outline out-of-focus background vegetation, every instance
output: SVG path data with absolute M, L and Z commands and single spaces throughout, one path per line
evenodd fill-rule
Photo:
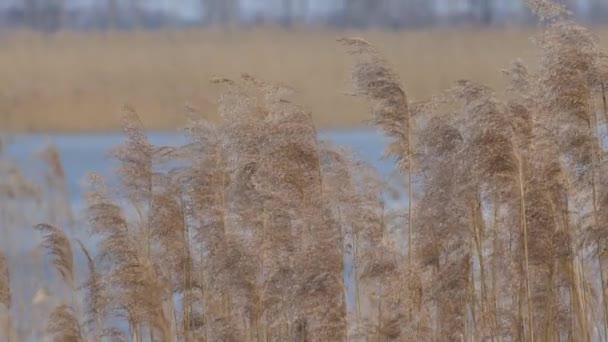
M 317 123 L 323 127 L 338 128 L 357 126 L 365 116 L 364 108 L 341 94 L 346 91 L 347 60 L 334 40 L 341 36 L 361 36 L 373 42 L 386 54 L 405 81 L 412 100 L 427 98 L 461 78 L 475 79 L 500 89 L 502 76 L 497 71 L 515 58 L 530 59 L 535 52 L 529 40 L 537 23 L 521 0 L 5 0 L 0 3 L 0 129 L 10 132 L 84 132 L 116 130 L 119 110 L 125 102 L 137 108 L 148 128 L 159 130 L 176 128 L 184 121 L 183 108 L 187 104 L 210 116 L 214 115 L 214 91 L 208 80 L 216 75 L 233 76 L 245 71 L 271 81 L 283 81 L 295 87 L 301 102 L 310 108 Z M 564 0 L 582 22 L 601 35 L 608 33 L 608 0 Z

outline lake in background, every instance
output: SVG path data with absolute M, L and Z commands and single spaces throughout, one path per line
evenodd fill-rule
M 124 142 L 126 138 L 120 133 L 112 133 L 108 134 L 56 135 L 17 135 L 7 138 L 6 154 L 24 168 L 26 174 L 32 175 L 38 172 L 43 166 L 40 161 L 35 158 L 35 153 L 45 148 L 49 142 L 55 144 L 60 152 L 75 210 L 82 206 L 81 197 L 82 187 L 85 183 L 87 173 L 93 171 L 102 175 L 111 175 L 116 165 L 108 156 L 111 149 Z M 369 130 L 353 130 L 349 131 L 320 131 L 320 138 L 351 149 L 359 158 L 375 166 L 382 176 L 387 176 L 395 169 L 392 161 L 382 159 L 382 155 L 387 142 L 386 138 L 377 132 Z M 185 138 L 180 134 L 154 132 L 148 135 L 152 144 L 160 146 L 177 146 L 185 143 Z
M 86 219 L 83 214 L 84 204 L 82 195 L 87 186 L 87 174 L 92 171 L 111 178 L 117 165 L 109 156 L 110 151 L 115 147 L 125 142 L 125 137 L 120 133 L 105 134 L 53 135 L 17 135 L 8 137 L 4 136 L 4 152 L 8 159 L 17 163 L 27 176 L 37 181 L 44 181 L 44 173 L 49 167 L 35 156 L 51 142 L 58 148 L 68 183 L 73 211 L 76 217 L 76 222 L 72 228 L 71 236 L 82 239 L 90 250 L 95 250 L 94 241 L 88 236 Z M 30 225 L 21 223 L 25 227 L 10 227 L 10 234 L 4 234 L 4 242 L 1 247 L 7 256 L 13 269 L 11 282 L 15 292 L 16 300 L 29 301 L 40 288 L 47 287 L 45 280 L 58 278 L 49 262 L 40 262 L 39 257 L 31 258 L 32 253 L 40 242 L 40 234 L 34 231 Z M 369 130 L 353 130 L 351 131 L 325 131 L 320 133 L 320 138 L 350 149 L 362 160 L 375 166 L 382 176 L 388 177 L 394 171 L 394 162 L 381 158 L 388 140 L 377 132 Z M 158 146 L 178 146 L 185 143 L 185 139 L 182 135 L 156 132 L 148 135 L 151 143 Z M 347 304 L 352 311 L 354 295 L 352 259 L 346 254 L 344 278 L 347 289 Z M 16 313 L 15 317 L 44 320 L 43 310 L 33 312 L 26 308 L 26 311 Z M 35 221 L 37 216 L 44 217 L 43 212 L 31 212 L 32 209 L 17 206 L 15 210 L 21 215 L 29 216 L 27 221 Z M 86 263 L 80 251 L 75 251 L 76 266 L 80 275 L 86 274 Z M 33 334 L 24 339 L 27 341 L 36 341 L 40 335 Z M 24 333 L 29 328 L 27 324 L 19 326 L 19 330 Z M 348 237 L 345 241 L 345 247 L 350 243 Z M 30 277 L 37 274 L 36 279 Z

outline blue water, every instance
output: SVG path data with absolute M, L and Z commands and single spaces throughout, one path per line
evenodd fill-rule
M 49 143 L 56 145 L 60 152 L 74 206 L 76 208 L 80 207 L 81 202 L 82 186 L 86 180 L 87 173 L 93 171 L 102 175 L 111 175 L 113 170 L 116 166 L 108 155 L 111 149 L 124 142 L 124 136 L 118 132 L 109 134 L 61 135 L 22 135 L 9 137 L 6 149 L 6 154 L 25 168 L 26 173 L 34 177 L 38 173 L 43 171 L 43 164 L 33 155 L 44 148 Z M 350 131 L 328 131 L 320 133 L 321 138 L 349 148 L 361 159 L 375 166 L 383 176 L 387 176 L 393 169 L 393 162 L 381 159 L 386 143 L 386 139 L 375 131 L 367 130 L 354 130 Z M 153 144 L 161 146 L 177 146 L 184 143 L 185 139 L 182 135 L 156 132 L 149 135 L 149 139 Z
M 62 135 L 21 135 L 9 137 L 4 136 L 5 155 L 22 167 L 25 174 L 35 180 L 42 180 L 48 167 L 36 157 L 36 153 L 42 151 L 50 142 L 58 148 L 68 183 L 72 207 L 77 217 L 76 228 L 72 233 L 76 237 L 82 237 L 90 250 L 96 250 L 94 245 L 86 234 L 85 221 L 82 215 L 83 203 L 83 192 L 86 188 L 87 174 L 92 171 L 110 178 L 117 164 L 108 156 L 112 149 L 125 141 L 124 135 L 118 133 L 110 134 Z M 320 133 L 322 140 L 327 140 L 349 149 L 362 160 L 375 166 L 382 176 L 389 176 L 394 170 L 393 161 L 381 159 L 387 141 L 382 135 L 370 130 L 354 130 L 352 131 L 326 131 Z M 28 253 L 40 242 L 30 225 L 20 230 L 19 241 L 9 255 L 9 259 L 15 265 L 19 265 L 14 272 L 13 287 L 21 289 L 21 297 L 31 298 L 40 285 L 28 280 L 28 270 L 37 266 L 29 261 Z M 150 142 L 158 146 L 178 146 L 185 143 L 183 135 L 157 132 L 149 134 Z M 354 276 L 352 270 L 352 258 L 345 255 L 345 268 L 344 279 L 347 289 L 347 305 L 352 311 L 354 294 Z M 86 264 L 81 253 L 76 253 L 75 256 L 78 273 L 83 272 Z M 44 278 L 50 279 L 54 277 L 53 273 L 47 265 Z M 31 313 L 26 311 L 15 317 L 26 317 Z M 31 337 L 26 340 L 37 340 Z

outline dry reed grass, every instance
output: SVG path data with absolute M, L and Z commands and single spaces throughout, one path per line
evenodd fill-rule
M 21 132 L 82 132 L 116 130 L 120 127 L 118 108 L 126 102 L 138 109 L 148 129 L 173 129 L 184 124 L 181 113 L 184 103 L 189 102 L 204 113 L 215 116 L 214 89 L 207 80 L 217 75 L 236 77 L 241 70 L 251 71 L 273 82 L 288 80 L 298 90 L 297 101 L 311 107 L 315 123 L 321 127 L 342 128 L 358 125 L 366 116 L 364 108 L 334 93 L 345 90 L 346 71 L 343 67 L 345 57 L 333 41 L 339 36 L 361 36 L 376 45 L 392 63 L 399 74 L 408 81 L 407 92 L 412 100 L 424 99 L 450 86 L 453 80 L 464 78 L 474 79 L 501 90 L 503 81 L 495 71 L 517 57 L 531 62 L 535 53 L 528 42 L 532 31 L 515 29 L 481 30 L 438 30 L 415 32 L 350 32 L 261 29 L 226 33 L 213 31 L 102 33 L 61 33 L 51 36 L 42 36 L 26 32 L 12 33 L 0 36 L 3 52 L 0 57 L 0 125 L 4 131 Z M 606 30 L 599 28 L 598 34 L 605 34 Z
M 516 60 L 503 72 L 508 85 L 503 93 L 475 81 L 460 80 L 428 101 L 414 102 L 407 98 L 404 84 L 377 48 L 362 39 L 346 38 L 339 40 L 355 58 L 352 77 L 355 94 L 370 103 L 374 124 L 392 140 L 386 152 L 395 158 L 400 177 L 407 178 L 408 207 L 388 209 L 383 195 L 392 189 L 371 167 L 340 147 L 319 140 L 311 113 L 292 101 L 292 88 L 244 74 L 237 79 L 215 78 L 212 82 L 219 90 L 217 123 L 191 113 L 185 131 L 189 143 L 176 147 L 152 146 L 137 113 L 127 106 L 122 117 L 126 141 L 111 154 L 119 164 L 115 182 L 107 186 L 101 177 L 92 173 L 87 200 L 88 237 L 95 253 L 60 224 L 71 225 L 71 211 L 53 218 L 61 223 L 35 225 L 43 235 L 40 243 L 59 274 L 56 288 L 66 291 L 53 302 L 42 294 L 33 301 L 42 304 L 44 331 L 24 330 L 16 316 L 12 262 L 0 256 L 0 302 L 6 314 L 0 332 L 7 340 L 50 337 L 54 341 L 516 341 L 604 341 L 608 335 L 608 304 L 605 275 L 608 204 L 606 145 L 602 133 L 607 123 L 606 91 L 608 64 L 595 35 L 571 21 L 567 11 L 547 0 L 529 0 L 541 18 L 544 30 L 535 39 L 541 55 L 537 72 Z M 51 150 L 49 167 L 55 180 L 34 194 L 53 197 L 65 189 L 58 155 Z M 25 206 L 32 195 L 28 181 L 4 185 L 1 210 L 17 198 Z M 75 262 L 74 243 L 79 245 L 88 266 L 82 281 Z M 353 273 L 353 284 L 344 283 L 345 267 Z M 354 303 L 346 301 L 349 286 L 354 286 Z M 395 238 L 388 230 L 396 225 L 403 234 Z M 20 174 L 13 166 L 5 174 Z

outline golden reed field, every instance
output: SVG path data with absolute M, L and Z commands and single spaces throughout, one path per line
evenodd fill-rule
M 64 32 L 53 35 L 42 35 L 30 32 L 10 33 L 0 37 L 0 127 L 11 132 L 70 132 L 115 130 L 119 127 L 119 110 L 125 103 L 137 108 L 148 129 L 173 129 L 184 122 L 184 105 L 194 106 L 203 113 L 214 113 L 215 87 L 208 81 L 216 75 L 234 77 L 245 71 L 269 81 L 287 82 L 298 90 L 298 101 L 309 106 L 318 125 L 326 128 L 347 127 L 359 124 L 365 117 L 365 107 L 343 95 L 347 90 L 348 61 L 335 40 L 341 36 L 362 37 L 375 43 L 405 81 L 411 100 L 424 99 L 453 84 L 455 79 L 473 79 L 500 89 L 503 77 L 497 71 L 516 58 L 533 63 L 535 50 L 529 39 L 535 32 L 519 29 L 473 30 L 469 29 L 404 32 L 374 32 L 293 30 L 288 32 L 278 29 L 268 28 L 248 31 L 200 31 L 85 33 Z M 608 32 L 606 28 L 593 30 L 601 36 Z

